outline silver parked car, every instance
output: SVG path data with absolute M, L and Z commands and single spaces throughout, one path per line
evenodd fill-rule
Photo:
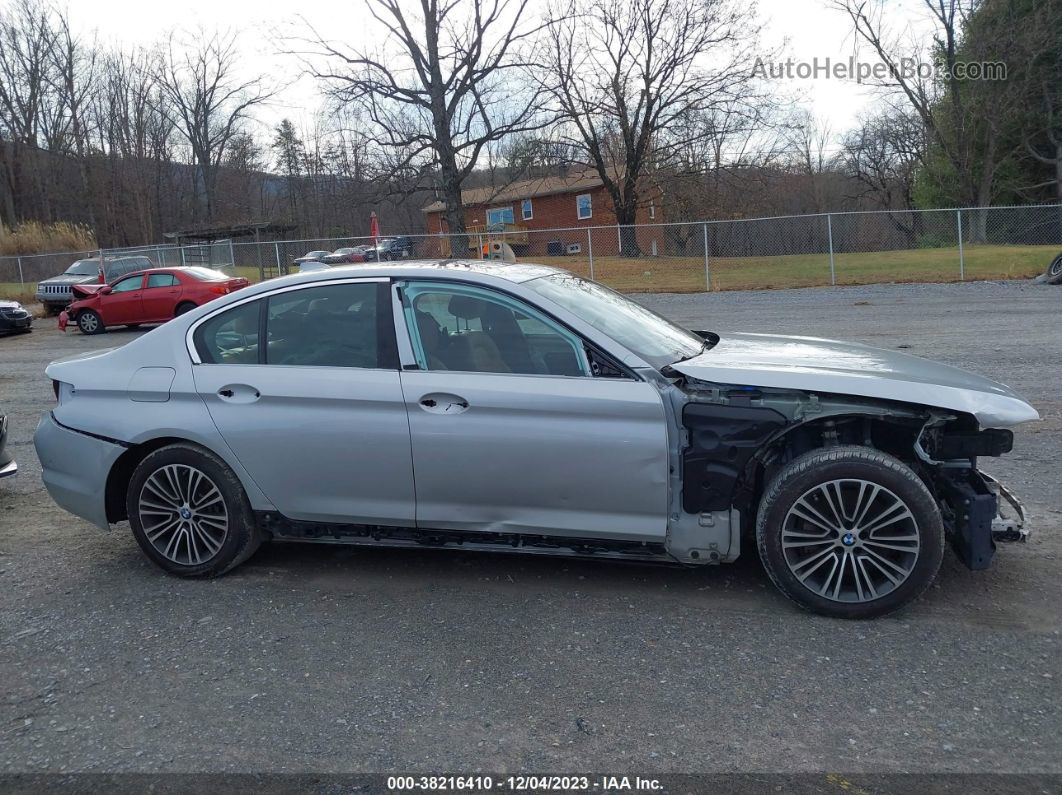
M 1008 491 L 978 469 L 977 459 L 1010 451 L 1013 425 L 1038 419 L 1037 411 L 1005 386 L 957 369 L 903 354 L 818 339 L 687 331 L 609 289 L 562 271 L 537 265 L 448 261 L 344 267 L 268 281 L 206 304 L 123 346 L 49 365 L 58 404 L 42 418 L 34 439 L 48 489 L 59 505 L 103 528 L 127 519 L 143 551 L 163 569 L 182 576 L 219 576 L 247 559 L 265 538 L 364 545 L 512 551 L 699 565 L 732 561 L 752 543 L 781 592 L 808 609 L 840 617 L 870 617 L 894 610 L 924 592 L 940 566 L 946 538 L 970 568 L 988 566 L 996 541 L 1024 539 L 1020 506 Z

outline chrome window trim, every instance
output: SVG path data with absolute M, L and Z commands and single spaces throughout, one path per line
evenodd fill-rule
M 304 289 L 326 286 L 360 283 L 385 283 L 391 280 L 387 277 L 348 277 L 306 282 L 287 286 L 245 297 L 225 304 L 192 323 L 187 330 L 185 336 L 186 349 L 194 365 L 204 365 L 195 347 L 193 336 L 198 327 L 203 323 L 221 313 L 245 304 L 262 299 L 266 299 L 272 296 Z M 249 366 L 262 367 L 261 363 Z

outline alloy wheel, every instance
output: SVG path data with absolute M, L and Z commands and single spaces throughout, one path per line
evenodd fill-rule
M 97 330 L 99 323 L 98 317 L 94 313 L 88 312 L 79 316 L 78 323 L 81 329 L 87 333 L 91 333 Z
M 920 538 L 918 526 L 910 507 L 892 491 L 870 481 L 859 479 L 838 479 L 819 484 L 805 492 L 790 508 L 784 520 L 781 539 L 784 558 L 792 574 L 808 589 L 820 596 L 837 602 L 862 603 L 879 598 L 901 586 L 912 573 L 919 556 Z
M 183 565 L 198 566 L 212 559 L 223 546 L 229 531 L 228 511 L 222 493 L 212 479 L 199 469 L 185 464 L 168 464 L 156 470 L 145 481 L 138 499 L 138 512 L 144 535 L 159 553 L 172 562 Z

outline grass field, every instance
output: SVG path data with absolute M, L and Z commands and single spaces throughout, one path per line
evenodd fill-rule
M 897 282 L 950 282 L 960 280 L 958 252 L 956 248 L 941 248 L 835 254 L 836 283 L 845 285 Z M 830 265 L 827 253 L 764 257 L 720 258 L 709 260 L 712 290 L 773 289 L 830 285 Z M 647 257 L 638 259 L 608 256 L 594 258 L 594 278 L 623 292 L 698 292 L 706 290 L 705 263 L 701 257 Z M 969 280 L 1029 278 L 1043 272 L 1060 247 L 1056 246 L 969 245 L 964 248 L 965 278 Z M 589 260 L 584 257 L 541 257 L 533 261 L 557 266 L 585 276 L 590 276 Z M 33 286 L 16 283 L 0 283 L 0 297 L 32 302 Z M 254 281 L 258 281 L 258 269 L 240 266 L 234 269 L 238 274 Z

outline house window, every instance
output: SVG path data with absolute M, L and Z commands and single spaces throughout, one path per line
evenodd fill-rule
M 592 201 L 591 194 L 583 194 L 576 197 L 577 212 L 577 216 L 580 220 L 592 218 Z
M 488 226 L 493 226 L 497 224 L 514 224 L 514 215 L 512 207 L 500 207 L 488 209 L 486 215 Z
M 522 220 L 526 221 L 533 219 L 533 214 L 532 199 L 523 199 L 521 203 L 521 208 Z

